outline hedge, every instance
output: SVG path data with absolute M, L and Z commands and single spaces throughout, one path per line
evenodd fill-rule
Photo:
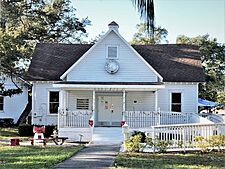
M 14 125 L 14 119 L 10 118 L 0 118 L 0 127 L 13 127 Z

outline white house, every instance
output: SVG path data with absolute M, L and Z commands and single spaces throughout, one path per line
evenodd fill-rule
M 28 87 L 27 82 L 20 78 L 16 78 L 14 77 L 13 79 L 16 84 L 21 88 L 23 92 L 20 94 L 15 94 L 11 96 L 12 97 L 0 95 L 0 119 L 3 119 L 10 118 L 14 120 L 14 123 L 18 123 L 17 122 L 21 115 L 24 111 L 28 103 Z M 0 83 L 3 83 L 6 90 L 7 89 L 16 89 L 16 86 L 8 76 L 1 76 L 0 79 Z
M 29 80 L 33 83 L 32 94 L 32 123 L 45 125 L 50 124 L 58 125 L 60 135 L 68 137 L 72 139 L 79 139 L 79 135 L 83 134 L 85 140 L 90 140 L 93 127 L 118 126 L 126 122 L 130 128 L 146 128 L 157 125 L 168 124 L 198 123 L 205 120 L 194 113 L 198 113 L 198 84 L 204 81 L 204 75 L 199 51 L 197 46 L 172 44 L 158 45 L 130 45 L 119 33 L 119 27 L 117 23 L 111 22 L 108 26 L 110 30 L 95 44 L 61 44 L 47 43 L 37 44 L 29 70 Z

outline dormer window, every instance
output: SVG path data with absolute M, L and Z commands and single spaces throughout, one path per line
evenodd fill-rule
M 118 59 L 118 47 L 116 46 L 108 46 L 107 49 L 107 59 Z

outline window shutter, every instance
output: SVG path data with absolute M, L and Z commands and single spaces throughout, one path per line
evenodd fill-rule
M 110 47 L 112 46 L 108 47 L 108 58 L 112 59 L 116 59 L 117 57 L 117 47 Z
M 89 108 L 89 99 L 77 99 L 77 109 L 82 110 L 88 110 Z

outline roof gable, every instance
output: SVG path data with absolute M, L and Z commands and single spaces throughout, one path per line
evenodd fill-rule
M 95 44 L 89 49 L 85 52 L 83 56 L 81 57 L 75 62 L 74 63 L 68 70 L 64 72 L 60 78 L 60 79 L 64 79 L 76 66 L 77 65 L 89 54 L 105 39 L 109 36 L 110 33 L 115 33 L 129 49 L 136 54 L 139 59 L 142 60 L 142 61 L 156 76 L 162 81 L 163 78 L 162 77 L 146 60 L 141 57 L 139 53 L 135 50 L 131 46 L 118 32 L 117 29 L 111 28 L 110 28 L 106 34 Z M 116 24 L 112 22 L 111 24 L 115 25 L 113 24 Z M 111 26 L 110 23 L 109 26 Z
M 92 81 L 99 82 L 153 82 L 157 82 L 159 77 L 156 74 L 149 66 L 146 62 L 142 57 L 141 59 L 137 56 L 136 51 L 130 50 L 130 47 L 125 44 L 117 34 L 112 30 L 102 41 L 95 46 L 95 48 L 91 48 L 91 52 L 86 52 L 84 57 L 73 65 L 71 69 L 66 76 L 66 81 L 81 81 L 94 82 Z M 118 55 L 118 58 L 116 58 L 116 61 L 119 65 L 119 70 L 117 73 L 113 74 L 108 73 L 105 69 L 105 65 L 109 60 L 106 55 L 107 55 L 107 50 L 109 46 L 116 46 Z

